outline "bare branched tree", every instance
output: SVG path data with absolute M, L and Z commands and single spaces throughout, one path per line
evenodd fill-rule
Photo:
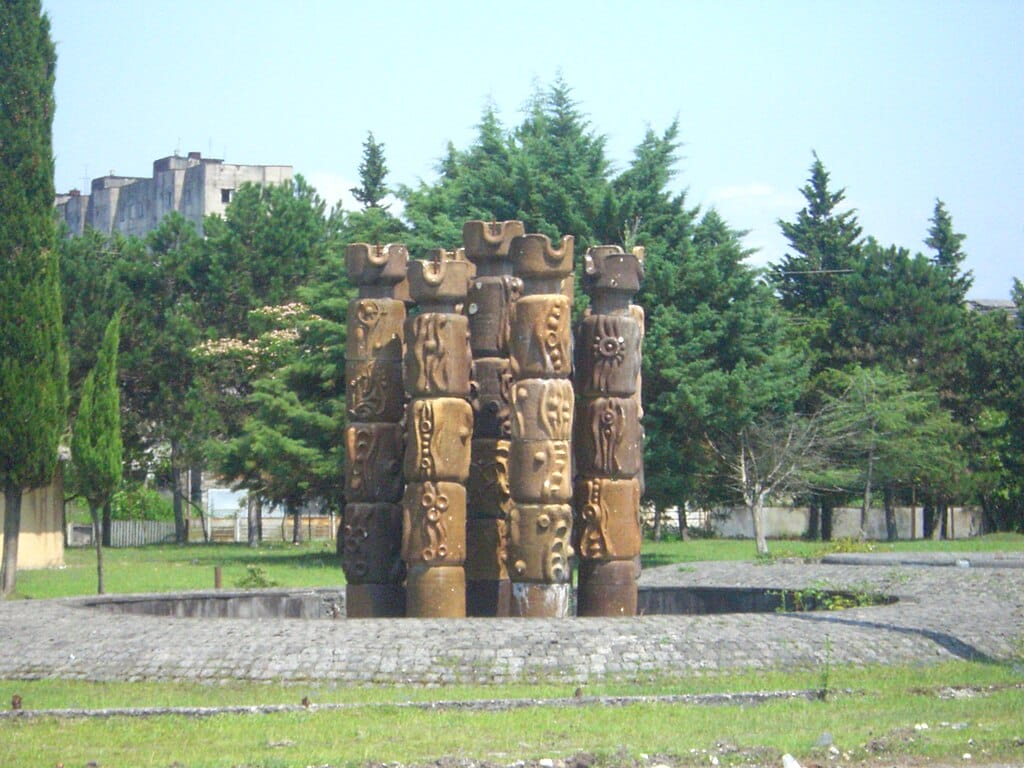
M 706 441 L 721 461 L 723 480 L 741 499 L 752 519 L 758 555 L 768 553 L 763 514 L 766 502 L 770 496 L 797 495 L 814 488 L 814 479 L 828 467 L 831 450 L 843 437 L 834 430 L 833 407 L 827 406 L 811 414 L 765 412 L 734 433 L 714 437 L 706 435 Z

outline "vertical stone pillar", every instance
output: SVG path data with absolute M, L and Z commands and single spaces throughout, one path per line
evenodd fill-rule
M 571 586 L 572 472 L 572 429 L 573 415 L 571 303 L 561 288 L 573 269 L 573 237 L 566 236 L 557 250 L 545 235 L 531 234 L 513 238 L 509 249 L 515 275 L 523 281 L 523 295 L 511 306 L 510 361 L 512 377 L 509 479 L 512 502 L 509 525 L 508 563 L 512 590 L 511 615 L 537 617 L 565 617 L 569 612 Z
M 348 421 L 344 436 L 346 455 L 345 485 L 346 503 L 339 539 L 346 581 L 346 615 L 352 618 L 399 616 L 405 615 L 404 567 L 401 557 L 403 475 L 402 470 L 404 395 L 402 374 L 405 304 L 392 296 L 394 287 L 405 279 L 409 252 L 404 245 L 392 244 L 382 246 L 351 244 L 346 251 L 346 268 L 351 281 L 358 287 L 359 295 L 348 307 L 346 354 L 346 409 Z
M 521 292 L 522 281 L 512 275 L 512 264 L 508 257 L 512 238 L 526 233 L 521 221 L 496 222 L 468 221 L 463 228 L 463 243 L 466 256 L 476 267 L 476 275 L 470 282 L 467 298 L 467 311 L 473 357 L 472 400 L 475 418 L 472 446 L 472 467 L 467 485 L 468 503 L 466 576 L 467 580 L 467 614 L 471 616 L 509 616 L 511 588 L 507 567 L 507 526 L 511 503 L 508 475 L 511 373 L 509 359 L 510 311 Z
M 576 385 L 579 398 L 576 416 L 575 546 L 580 559 L 578 594 L 578 616 L 608 616 L 635 615 L 637 608 L 636 564 L 641 542 L 640 509 L 643 449 L 639 388 L 643 324 L 629 301 L 639 288 L 643 272 L 641 251 L 627 254 L 615 245 L 590 248 L 585 256 L 583 286 L 592 303 L 576 331 Z
M 449 252 L 442 249 L 433 251 L 431 261 L 411 261 L 408 272 L 410 296 L 419 305 L 406 324 L 405 388 L 411 398 L 407 411 L 407 437 L 404 464 L 406 487 L 403 502 L 402 556 L 407 565 L 407 617 L 464 617 L 466 613 L 466 584 L 464 566 L 466 551 L 466 481 L 469 474 L 473 413 L 469 403 L 471 358 L 468 319 L 463 313 L 472 266 L 461 251 Z

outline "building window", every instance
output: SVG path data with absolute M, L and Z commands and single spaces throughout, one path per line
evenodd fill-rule
M 221 189 L 221 201 L 224 205 L 230 203 L 232 195 L 233 189 Z

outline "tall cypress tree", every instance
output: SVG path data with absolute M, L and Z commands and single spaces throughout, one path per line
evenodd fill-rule
M 96 364 L 84 381 L 72 439 L 72 462 L 78 486 L 88 502 L 92 519 L 97 558 L 98 593 L 103 595 L 104 585 L 101 532 L 99 514 L 101 508 L 109 502 L 120 481 L 122 473 L 122 445 L 119 412 L 119 393 L 117 381 L 117 362 L 120 333 L 120 311 L 108 323 Z
M 388 172 L 384 152 L 384 144 L 376 141 L 371 130 L 363 145 L 363 160 L 359 166 L 360 185 L 350 189 L 356 200 L 363 204 L 364 209 L 373 208 L 381 208 L 385 209 L 389 206 L 380 204 L 389 191 L 385 181 Z
M 23 491 L 49 483 L 56 468 L 58 441 L 64 425 L 67 395 L 67 357 L 63 342 L 58 255 L 55 246 L 52 128 L 56 56 L 47 17 L 42 14 L 40 0 L 9 0 L 0 5 L 0 237 L 0 414 L 0 480 L 5 496 L 4 542 L 0 581 L 3 594 L 10 594 L 16 586 L 18 541 L 21 524 L 21 498 Z

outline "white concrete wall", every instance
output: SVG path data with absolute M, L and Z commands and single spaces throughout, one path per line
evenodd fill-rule
M 796 538 L 807 534 L 811 513 L 806 507 L 767 507 L 764 511 L 766 535 L 770 538 Z M 714 509 L 709 519 L 710 526 L 717 535 L 727 538 L 753 538 L 753 523 L 750 515 L 743 507 Z M 954 507 L 950 509 L 947 518 L 947 534 L 949 538 L 966 538 L 984 533 L 982 511 L 977 508 Z M 832 511 L 832 539 L 860 538 L 860 507 L 839 507 Z M 924 513 L 922 508 L 896 507 L 895 512 L 898 539 L 903 540 L 924 538 Z M 868 539 L 884 541 L 887 537 L 884 509 L 872 508 L 869 514 L 866 534 Z
M 58 468 L 53 482 L 48 486 L 30 491 L 22 495 L 21 510 L 21 524 L 18 548 L 18 570 L 60 566 L 64 561 L 64 553 L 62 523 L 63 483 L 61 468 Z M 0 549 L 3 544 L 3 521 L 5 509 L 5 500 L 0 492 Z

